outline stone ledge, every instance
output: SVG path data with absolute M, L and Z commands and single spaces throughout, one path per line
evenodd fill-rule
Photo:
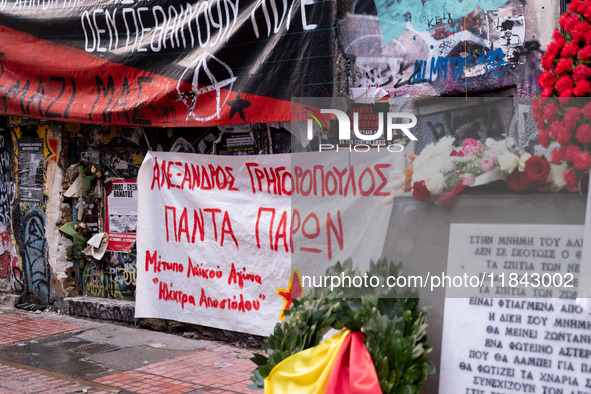
M 63 313 L 75 316 L 101 319 L 117 321 L 135 324 L 136 320 L 134 316 L 135 312 L 135 301 L 130 301 L 118 300 L 94 297 L 66 297 L 62 302 L 58 309 Z
M 143 318 L 135 319 L 135 302 L 95 297 L 67 297 L 62 299 L 54 299 L 54 308 L 62 313 L 85 318 L 111 320 L 130 324 L 137 327 L 179 335 L 188 338 L 220 341 L 232 344 L 237 347 L 260 348 L 264 342 L 264 337 L 226 330 L 169 320 L 152 318 Z

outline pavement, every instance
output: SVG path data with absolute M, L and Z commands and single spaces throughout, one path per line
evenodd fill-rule
M 82 319 L 48 311 L 31 312 L 0 306 L 0 393 L 237 393 L 254 393 L 263 394 L 263 390 L 252 390 L 247 387 L 253 383 L 249 379 L 255 366 L 249 359 L 258 349 L 238 348 L 222 342 L 192 339 L 162 332 L 153 331 L 97 320 Z

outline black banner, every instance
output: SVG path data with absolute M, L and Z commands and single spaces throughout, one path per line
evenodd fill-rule
M 101 1 L 79 0 L 0 0 L 0 113 L 40 118 L 89 123 L 165 126 L 206 126 L 244 123 L 290 121 L 290 97 L 346 95 L 344 78 L 338 76 L 339 65 L 343 64 L 335 39 L 335 2 L 315 0 L 226 0 L 181 2 L 170 0 L 117 0 Z

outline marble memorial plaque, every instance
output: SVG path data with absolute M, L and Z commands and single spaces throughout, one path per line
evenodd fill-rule
M 448 273 L 458 275 L 462 266 L 471 274 L 493 274 L 493 279 L 500 283 L 499 275 L 506 274 L 505 282 L 479 288 L 480 296 L 464 298 L 446 297 L 443 324 L 439 393 L 487 394 L 504 393 L 552 393 L 585 394 L 591 393 L 591 314 L 575 302 L 581 259 L 583 226 L 533 225 L 451 224 L 448 263 Z M 557 285 L 559 275 L 563 279 L 572 275 L 572 289 Z M 539 274 L 540 282 L 532 281 L 532 274 Z M 519 282 L 510 282 L 510 273 Z M 555 280 L 550 286 L 549 279 Z

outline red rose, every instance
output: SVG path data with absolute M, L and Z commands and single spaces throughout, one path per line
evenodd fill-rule
M 591 75 L 591 68 L 585 65 L 581 64 L 576 66 L 573 72 L 573 76 L 575 80 L 581 80 L 588 79 Z
M 559 120 L 553 120 L 550 126 L 550 132 L 552 136 L 556 139 L 558 139 L 558 136 L 562 133 L 565 128 L 564 129 L 564 124 Z
M 539 99 L 533 99 L 532 102 L 532 113 L 534 117 L 536 120 L 540 118 L 541 118 L 544 109 L 544 105 L 545 103 L 542 98 L 537 98 Z
M 549 134 L 548 132 L 544 132 L 540 131 L 538 137 L 539 140 L 542 147 L 546 148 L 548 147 L 550 143 L 550 139 Z
M 591 83 L 587 80 L 581 80 L 576 83 L 576 87 L 573 91 L 574 95 L 577 96 L 581 97 L 583 96 L 587 96 L 588 93 L 591 92 Z
M 430 195 L 430 194 L 426 187 L 425 181 L 421 181 L 419 182 L 415 182 L 413 185 L 413 197 L 419 201 L 423 201 L 427 199 Z
M 557 76 L 548 71 L 544 71 L 539 77 L 538 81 L 539 85 L 543 88 L 553 88 L 557 81 Z
M 552 69 L 556 55 L 555 53 L 547 52 L 541 57 L 543 69 L 548 71 Z M 553 45 L 551 44 L 547 47 L 549 48 Z
M 561 28 L 564 28 L 565 25 L 569 15 L 568 13 L 565 13 L 561 15 L 559 19 L 559 24 Z
M 571 140 L 572 136 L 572 132 L 564 127 L 561 127 L 556 137 L 555 137 L 558 143 L 563 146 L 569 144 Z
M 551 160 L 553 164 L 559 164 L 566 159 L 565 154 L 563 149 L 555 149 L 557 150 L 553 150 L 551 154 Z
M 527 178 L 524 172 L 516 170 L 508 176 L 506 182 L 507 188 L 514 191 L 521 192 L 527 190 L 529 186 Z
M 565 152 L 565 156 L 566 160 L 571 162 L 575 159 L 574 158 L 580 151 L 579 147 L 575 145 L 570 145 L 566 147 Z
M 591 126 L 588 124 L 582 124 L 577 128 L 576 135 L 577 140 L 583 144 L 587 144 L 591 142 Z
M 572 169 L 570 169 L 564 172 L 564 178 L 566 183 L 567 189 L 571 190 L 575 190 L 579 187 L 578 186 L 576 171 Z
M 562 98 L 568 98 L 573 96 L 573 90 L 567 89 L 569 90 L 565 90 L 561 92 L 560 91 L 559 97 Z
M 526 161 L 525 166 L 525 170 L 524 172 L 528 181 L 532 183 L 546 181 L 550 172 L 550 167 L 547 161 L 544 157 L 540 156 L 532 156 Z
M 556 90 L 560 93 L 574 88 L 574 83 L 572 79 L 568 76 L 563 76 L 558 79 L 556 86 Z
M 575 168 L 579 170 L 586 170 L 590 168 L 591 166 L 591 154 L 588 154 L 590 153 L 586 151 L 582 151 L 575 155 L 574 158 L 573 163 Z
M 541 94 L 541 97 L 551 97 L 551 96 L 553 93 L 553 89 L 551 88 L 546 88 L 545 90 L 544 88 Z
M 566 43 L 563 47 L 560 54 L 563 57 L 573 57 L 578 53 L 579 49 L 578 45 L 574 42 L 570 42 Z
M 571 15 L 566 18 L 563 28 L 567 33 L 571 33 L 576 25 L 578 24 L 579 20 L 579 16 L 577 15 Z
M 557 104 L 551 103 L 552 104 L 548 104 L 544 107 L 543 114 L 544 119 L 549 120 L 553 119 L 555 115 L 558 112 L 559 108 Z
M 564 118 L 563 117 L 565 127 L 569 130 L 573 130 L 576 125 L 577 124 L 581 114 L 581 109 L 577 107 L 575 107 L 570 109 L 565 113 Z
M 566 39 L 564 35 L 560 33 L 561 32 L 557 29 L 556 28 L 553 34 L 553 42 L 548 45 L 547 50 L 551 53 L 558 54 L 561 49 L 566 42 Z
M 587 60 L 591 59 L 591 45 L 587 45 L 582 49 L 580 50 L 578 56 L 579 60 Z M 586 34 L 586 41 L 587 39 L 587 34 L 588 36 L 591 32 L 591 31 Z M 589 44 L 589 41 L 586 42 Z M 591 38 L 591 34 L 589 37 Z
M 591 25 L 588 22 L 584 21 L 580 21 L 575 27 L 572 32 L 573 41 L 578 44 L 581 41 L 585 39 L 585 34 L 591 29 Z
M 554 69 L 554 73 L 558 75 L 567 72 L 571 72 L 573 67 L 573 63 L 571 58 L 561 58 L 557 64 Z

